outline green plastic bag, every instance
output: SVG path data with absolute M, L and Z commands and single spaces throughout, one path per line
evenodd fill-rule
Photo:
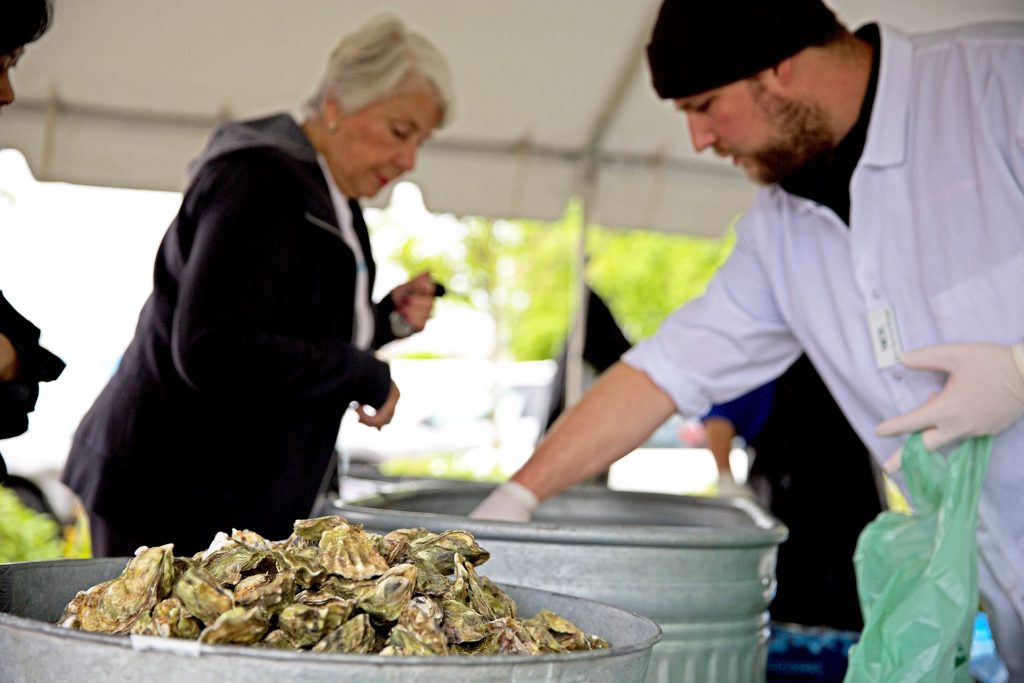
M 850 651 L 849 666 L 843 683 L 971 682 L 968 667 L 973 625 L 978 610 L 977 547 L 978 502 L 992 446 L 991 436 L 968 439 L 947 456 L 927 451 L 918 433 L 910 437 L 902 451 L 902 468 L 914 510 L 911 514 L 884 511 L 864 529 L 858 540 L 854 558 L 859 597 L 865 625 L 858 644 Z

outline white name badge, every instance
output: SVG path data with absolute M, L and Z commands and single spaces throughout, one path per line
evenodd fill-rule
M 876 363 L 878 369 L 884 369 L 897 365 L 902 349 L 894 314 L 890 307 L 886 306 L 871 310 L 868 314 L 868 321 Z

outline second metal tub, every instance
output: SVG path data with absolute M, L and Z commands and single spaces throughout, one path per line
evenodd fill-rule
M 472 483 L 431 481 L 398 485 L 364 497 L 326 505 L 318 514 L 338 514 L 373 531 L 384 532 L 397 528 L 422 526 L 431 530 L 466 529 L 492 554 L 484 572 L 494 580 L 582 597 L 644 614 L 659 622 L 665 637 L 654 649 L 646 681 L 663 683 L 758 683 L 766 678 L 768 605 L 775 589 L 774 569 L 777 548 L 787 534 L 785 527 L 757 505 L 746 501 L 615 491 L 602 487 L 578 487 L 546 501 L 528 524 L 474 520 L 465 516 L 491 491 L 491 486 Z

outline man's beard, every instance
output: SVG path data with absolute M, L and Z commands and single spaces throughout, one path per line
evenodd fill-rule
M 749 83 L 754 101 L 766 116 L 775 126 L 777 131 L 764 147 L 747 155 L 753 162 L 754 168 L 748 168 L 748 172 L 754 181 L 767 185 L 781 182 L 811 162 L 829 155 L 835 148 L 827 125 L 824 111 L 818 106 L 805 104 L 768 93 L 758 81 L 752 79 Z

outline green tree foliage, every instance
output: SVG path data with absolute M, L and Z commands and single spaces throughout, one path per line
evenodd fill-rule
M 665 317 L 681 304 L 702 294 L 712 276 L 728 255 L 735 241 L 734 232 L 730 230 L 725 237 L 715 240 L 644 231 L 619 231 L 602 228 L 592 228 L 588 240 L 590 257 L 588 265 L 588 281 L 607 303 L 629 339 L 636 341 L 652 335 Z
M 477 217 L 460 220 L 461 235 L 457 246 L 441 251 L 426 249 L 424 237 L 408 234 L 394 254 L 379 256 L 397 261 L 410 275 L 428 269 L 456 295 L 448 298 L 490 313 L 496 321 L 500 358 L 514 360 L 536 360 L 556 357 L 564 344 L 576 297 L 574 266 L 581 220 L 581 206 L 573 201 L 560 221 L 493 221 Z M 666 315 L 684 302 L 702 293 L 710 277 L 725 259 L 735 242 L 732 231 L 719 240 L 644 231 L 624 231 L 594 226 L 587 231 L 588 262 L 586 280 L 607 303 L 628 337 L 634 341 L 652 334 Z
M 59 526 L 50 516 L 39 513 L 25 506 L 13 490 L 0 486 L 0 562 L 10 562 L 49 559 L 54 559 L 62 556 L 61 540 Z

